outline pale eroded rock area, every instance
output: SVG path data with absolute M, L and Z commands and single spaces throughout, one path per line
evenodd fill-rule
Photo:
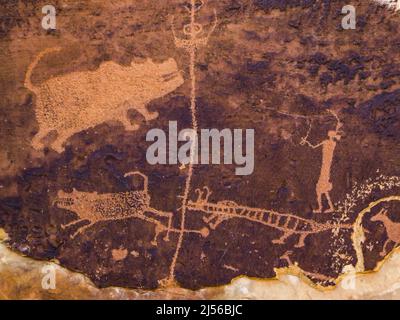
M 91 281 L 81 274 L 72 272 L 52 262 L 47 263 L 23 257 L 9 250 L 5 244 L 0 243 L 0 272 L 2 280 L 0 284 L 0 299 L 400 299 L 400 252 L 395 252 L 388 257 L 377 272 L 358 275 L 354 278 L 347 276 L 333 289 L 323 290 L 310 286 L 309 282 L 302 277 L 296 276 L 297 270 L 293 268 L 289 270 L 277 270 L 277 280 L 259 280 L 243 277 L 233 280 L 230 285 L 193 291 L 180 288 L 171 288 L 152 291 L 140 290 L 132 290 L 120 288 L 112 288 L 99 289 L 95 287 Z M 56 290 L 46 290 L 42 289 L 43 267 L 52 265 L 56 271 Z M 6 234 L 2 230 L 0 234 L 2 238 L 6 240 Z
M 89 279 L 81 274 L 73 272 L 61 267 L 54 262 L 47 262 L 39 261 L 25 257 L 13 252 L 3 243 L 0 244 L 0 276 L 2 280 L 0 283 L 0 299 L 209 299 L 221 294 L 223 289 L 208 289 L 196 291 L 196 292 L 179 288 L 152 291 L 140 290 L 132 290 L 121 288 L 113 287 L 102 289 L 97 288 Z M 42 282 L 45 271 L 42 269 L 49 266 L 54 267 L 56 272 L 56 289 L 43 290 Z M 0 238 L 5 240 L 8 236 L 0 229 Z
M 281 234 L 275 230 L 238 219 L 227 222 L 208 236 L 193 213 L 188 219 L 197 231 L 184 239 L 181 252 L 177 229 L 180 223 L 178 195 L 186 172 L 177 168 L 148 168 L 140 156 L 145 149 L 142 136 L 147 129 L 164 125 L 167 120 L 178 119 L 181 126 L 189 126 L 190 85 L 187 54 L 175 46 L 170 17 L 177 16 L 176 24 L 182 28 L 187 21 L 181 1 L 159 2 L 156 7 L 148 1 L 137 1 L 135 7 L 122 0 L 112 5 L 93 0 L 87 2 L 57 1 L 61 8 L 59 23 L 62 33 L 46 34 L 31 26 L 41 20 L 36 16 L 39 5 L 24 1 L 14 8 L 2 47 L 0 74 L 4 104 L 0 108 L 4 121 L 1 130 L 0 171 L 4 181 L 0 181 L 3 216 L 0 224 L 9 234 L 0 231 L 0 299 L 367 299 L 400 298 L 400 253 L 389 254 L 400 243 L 395 241 L 387 248 L 387 227 L 374 218 L 386 211 L 394 220 L 387 225 L 396 228 L 399 183 L 397 107 L 400 95 L 397 28 L 398 22 L 391 1 L 377 1 L 388 5 L 391 12 L 358 0 L 361 33 L 344 35 L 337 29 L 340 19 L 339 9 L 346 1 L 334 0 L 317 3 L 310 7 L 290 6 L 288 1 L 243 1 L 242 7 L 232 0 L 210 1 L 202 13 L 204 26 L 212 25 L 213 9 L 218 12 L 219 25 L 207 47 L 200 51 L 195 71 L 198 75 L 197 105 L 200 127 L 214 127 L 218 118 L 223 126 L 245 125 L 244 119 L 258 130 L 264 139 L 258 146 L 258 155 L 273 155 L 270 159 L 257 158 L 257 171 L 249 182 L 229 176 L 227 168 L 194 175 L 195 180 L 188 200 L 194 200 L 194 189 L 210 185 L 214 192 L 211 200 L 221 205 L 264 208 L 271 206 L 325 223 L 329 216 L 314 216 L 311 209 L 316 206 L 314 182 L 318 177 L 319 167 L 308 167 L 309 163 L 318 163 L 299 142 L 307 126 L 285 119 L 279 111 L 283 107 L 296 113 L 312 110 L 316 115 L 333 105 L 342 110 L 336 126 L 342 121 L 346 132 L 335 159 L 333 200 L 338 201 L 338 214 L 348 205 L 354 209 L 347 218 L 358 231 L 353 233 L 343 224 L 343 233 L 323 233 L 316 230 L 300 248 L 293 236 L 288 243 L 275 243 Z M 144 109 L 147 95 L 129 120 L 126 115 L 96 119 L 88 124 L 101 124 L 87 131 L 85 122 L 76 131 L 66 132 L 61 144 L 52 149 L 49 142 L 44 154 L 39 153 L 33 138 L 40 128 L 40 117 L 34 114 L 41 100 L 23 87 L 27 68 L 40 50 L 65 44 L 64 54 L 47 58 L 36 71 L 32 81 L 37 84 L 53 79 L 65 79 L 60 74 L 85 74 L 112 60 L 112 66 L 144 65 L 151 59 L 180 75 L 168 94 Z M 131 171 L 141 169 L 150 178 L 151 207 L 174 212 L 172 241 L 161 241 L 157 248 L 157 227 L 162 226 L 161 222 L 150 224 L 138 212 L 128 224 L 109 223 L 106 227 L 98 226 L 74 239 L 61 228 L 75 216 L 53 206 L 59 194 L 68 194 L 75 186 L 84 196 L 125 192 L 129 185 L 121 177 Z M 56 269 L 56 288 L 47 290 L 42 288 L 43 268 L 49 266 Z M 312 134 L 315 141 L 325 139 L 326 131 L 334 124 L 326 122 Z M 375 172 L 377 176 L 387 177 L 391 189 L 373 181 Z M 168 274 L 177 281 L 175 285 L 162 286 Z M 144 211 L 152 209 L 146 199 Z M 368 272 L 354 276 L 354 270 Z M 286 163 L 288 153 L 294 158 Z M 259 278 L 238 277 L 243 274 Z M 366 186 L 357 193 L 357 186 Z M 139 131 L 130 132 L 134 125 Z

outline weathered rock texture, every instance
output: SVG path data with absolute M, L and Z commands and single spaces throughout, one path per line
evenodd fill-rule
M 363 0 L 351 1 L 357 9 L 357 30 L 345 30 L 341 27 L 343 0 L 274 1 L 262 0 L 221 0 L 190 3 L 180 0 L 156 1 L 53 1 L 57 11 L 57 30 L 48 32 L 41 28 L 42 8 L 48 1 L 22 1 L 3 1 L 1 8 L 0 47 L 0 144 L 0 226 L 10 235 L 7 244 L 14 251 L 39 260 L 57 260 L 62 267 L 85 274 L 98 287 L 114 286 L 137 289 L 174 288 L 196 289 L 226 284 L 241 275 L 265 279 L 275 277 L 277 268 L 294 268 L 313 285 L 324 288 L 335 285 L 343 273 L 373 271 L 399 243 L 400 155 L 400 96 L 399 15 L 383 6 Z M 194 127 L 193 115 L 200 128 L 255 128 L 255 170 L 251 176 L 236 176 L 234 165 L 153 165 L 146 162 L 146 133 L 153 128 L 168 129 L 168 121 L 177 121 L 179 129 Z M 197 21 L 192 27 L 203 28 L 202 40 L 194 50 L 195 39 L 179 42 L 174 36 L 184 39 L 190 29 L 190 13 L 193 8 Z M 26 79 L 29 68 L 41 52 L 51 48 L 61 49 L 43 56 Z M 213 192 L 208 199 L 197 197 L 195 190 L 206 186 Z M 80 217 L 92 223 L 84 230 L 85 222 L 65 227 Z M 318 211 L 318 193 L 322 198 L 322 210 Z M 215 212 L 203 211 L 205 203 Z M 129 73 L 134 68 L 141 77 Z M 333 202 L 329 211 L 328 195 Z M 128 177 L 129 172 L 141 172 Z M 325 142 L 318 148 L 310 147 Z

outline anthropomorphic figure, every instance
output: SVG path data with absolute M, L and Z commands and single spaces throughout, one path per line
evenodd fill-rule
M 333 188 L 331 180 L 331 175 L 333 159 L 335 150 L 338 142 L 341 138 L 340 131 L 342 125 L 338 117 L 333 111 L 328 111 L 333 114 L 338 121 L 336 129 L 328 132 L 328 138 L 320 143 L 316 145 L 311 144 L 307 139 L 307 137 L 303 138 L 300 145 L 307 145 L 314 149 L 322 147 L 322 162 L 319 180 L 316 185 L 316 191 L 318 206 L 319 207 L 313 211 L 316 213 L 323 213 L 323 196 L 325 196 L 328 202 L 329 209 L 324 212 L 330 213 L 335 211 L 333 203 L 330 196 L 330 192 Z

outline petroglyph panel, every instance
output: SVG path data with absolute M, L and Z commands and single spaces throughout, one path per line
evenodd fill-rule
M 225 0 L 115 1 L 111 4 L 97 1 L 58 1 L 56 30 L 45 30 L 40 27 L 41 9 L 45 2 L 8 1 L 0 10 L 9 22 L 0 28 L 1 125 L 0 130 L 0 226 L 9 234 L 5 244 L 16 253 L 40 260 L 57 260 L 62 267 L 83 273 L 99 288 L 117 286 L 132 289 L 197 289 L 227 284 L 242 275 L 267 280 L 288 273 L 300 277 L 309 287 L 323 289 L 337 286 L 350 272 L 361 273 L 377 270 L 400 243 L 400 169 L 398 158 L 400 151 L 400 57 L 398 53 L 400 13 L 374 1 L 354 0 L 357 11 L 356 30 L 343 30 L 341 9 L 347 1 L 293 1 Z M 236 176 L 234 164 L 150 165 L 146 159 L 146 133 L 154 127 L 168 132 L 169 121 L 176 121 L 179 129 L 255 129 L 254 172 L 247 176 Z
M 113 62 L 106 62 L 100 65 L 98 71 L 76 72 L 66 75 L 52 78 L 37 87 L 32 84 L 31 79 L 34 69 L 44 55 L 53 52 L 60 52 L 61 48 L 46 49 L 39 54 L 28 68 L 25 83 L 26 88 L 36 94 L 35 107 L 36 118 L 39 125 L 39 131 L 34 137 L 32 143 L 33 148 L 39 150 L 43 149 L 42 140 L 52 131 L 57 131 L 57 138 L 52 144 L 53 149 L 60 153 L 64 150 L 63 144 L 69 137 L 78 132 L 92 128 L 106 121 L 116 120 L 121 122 L 127 131 L 138 129 L 138 125 L 132 125 L 127 114 L 128 110 L 134 108 L 148 121 L 153 120 L 158 117 L 158 112 L 149 112 L 145 106 L 151 101 L 161 97 L 173 91 L 184 82 L 178 70 L 176 62 L 172 59 L 158 65 L 149 60 L 142 64 L 133 63 L 127 67 L 119 65 Z

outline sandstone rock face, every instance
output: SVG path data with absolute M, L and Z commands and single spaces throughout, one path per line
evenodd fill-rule
M 356 9 L 356 30 L 344 30 L 342 26 L 344 0 L 274 1 L 261 0 L 157 1 L 55 1 L 57 28 L 46 32 L 41 25 L 42 9 L 46 1 L 7 1 L 0 10 L 4 18 L 0 27 L 0 111 L 2 122 L 0 129 L 0 226 L 8 235 L 7 246 L 17 253 L 43 261 L 55 261 L 64 268 L 84 274 L 99 288 L 115 286 L 133 289 L 200 289 L 210 286 L 226 285 L 239 276 L 267 279 L 277 277 L 276 270 L 290 270 L 312 286 L 324 289 L 336 285 L 344 274 L 376 270 L 400 243 L 400 167 L 398 163 L 400 132 L 400 97 L 399 14 L 376 2 L 355 0 L 351 3 Z M 175 121 L 179 129 L 254 129 L 254 172 L 245 176 L 236 175 L 235 164 L 151 165 L 145 156 L 151 142 L 145 141 L 149 130 L 157 128 L 168 132 L 170 121 Z

